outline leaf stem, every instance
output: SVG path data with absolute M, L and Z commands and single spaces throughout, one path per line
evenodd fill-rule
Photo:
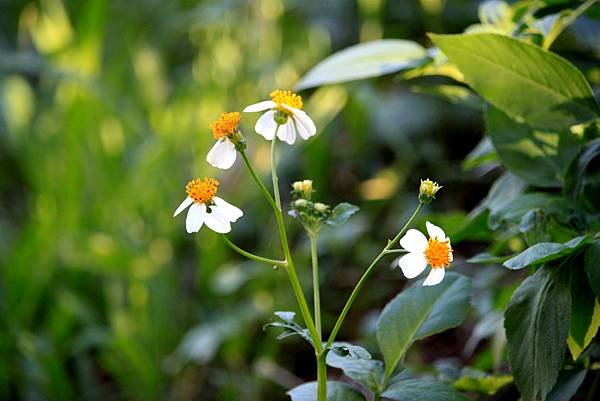
M 236 245 L 230 241 L 228 237 L 222 234 L 222 237 L 226 244 L 239 254 L 248 258 L 255 261 L 273 265 L 275 266 L 284 267 L 287 265 L 286 261 L 280 260 L 276 260 L 263 257 L 256 255 L 244 250 Z
M 325 346 L 325 350 L 329 349 L 334 341 L 343 323 L 345 318 L 363 286 L 379 261 L 383 258 L 400 239 L 400 238 L 412 222 L 419 212 L 423 204 L 419 203 L 413 213 L 404 226 L 393 239 L 389 241 L 382 251 L 377 255 L 363 274 L 353 290 L 337 320 L 333 329 Z

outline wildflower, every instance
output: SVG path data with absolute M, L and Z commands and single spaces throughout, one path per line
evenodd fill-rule
M 429 235 L 429 241 L 420 231 L 413 229 L 409 230 L 400 241 L 400 245 L 409 253 L 400 258 L 399 262 L 399 266 L 406 278 L 411 279 L 417 276 L 423 272 L 428 264 L 432 267 L 431 271 L 423 283 L 424 286 L 431 286 L 439 283 L 444 279 L 445 271 L 453 260 L 453 251 L 451 247 L 450 240 L 441 228 L 434 225 L 429 222 L 426 222 L 427 231 Z
M 276 131 L 279 139 L 291 145 L 296 141 L 296 133 L 305 140 L 316 134 L 316 126 L 312 120 L 302 109 L 303 105 L 302 98 L 298 95 L 290 91 L 275 90 L 271 94 L 271 100 L 263 101 L 246 107 L 243 112 L 257 112 L 267 110 L 257 121 L 255 127 L 256 132 L 264 137 L 268 140 L 274 139 Z
M 421 180 L 419 191 L 419 201 L 424 204 L 428 204 L 435 198 L 435 194 L 443 187 L 438 185 L 438 183 L 427 179 L 425 180 Z
M 292 184 L 293 192 L 292 190 L 292 195 L 297 196 L 301 198 L 308 199 L 310 200 L 313 189 L 313 181 L 306 179 L 301 181 L 297 181 Z
M 245 145 L 243 137 L 237 128 L 241 117 L 239 112 L 231 112 L 229 113 L 221 113 L 219 119 L 213 121 L 210 125 L 214 138 L 218 140 L 207 155 L 206 159 L 208 163 L 215 167 L 222 169 L 227 169 L 231 167 L 236 160 L 237 150 Z
M 188 211 L 186 221 L 186 231 L 189 233 L 198 232 L 204 223 L 212 230 L 219 233 L 226 233 L 231 231 L 231 223 L 243 216 L 243 212 L 235 206 L 216 196 L 218 186 L 219 182 L 212 178 L 206 178 L 203 180 L 195 179 L 187 183 L 186 188 L 187 197 L 180 205 L 174 213 L 174 217 L 191 205 Z

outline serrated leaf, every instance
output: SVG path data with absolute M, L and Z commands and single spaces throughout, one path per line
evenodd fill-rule
M 573 125 L 597 119 L 599 112 L 591 87 L 581 72 L 564 58 L 533 45 L 506 36 L 490 33 L 445 35 L 431 35 L 431 39 L 458 68 L 462 72 L 467 83 L 481 96 L 514 119 L 527 122 L 533 126 L 552 129 L 569 127 Z
M 563 244 L 547 242 L 535 244 L 516 256 L 503 263 L 504 266 L 512 270 L 522 269 L 528 266 L 544 263 L 553 260 L 561 258 L 570 254 L 577 250 L 587 242 L 588 238 L 587 236 L 579 236 Z
M 294 89 L 300 90 L 327 84 L 339 83 L 389 74 L 407 68 L 415 67 L 428 61 L 427 50 L 413 41 L 394 39 L 385 39 L 359 44 L 352 46 L 333 54 L 322 61 L 305 74 Z
M 345 383 L 334 381 L 327 381 L 327 401 L 365 401 L 364 397 Z M 290 390 L 287 393 L 290 397 L 292 401 L 317 401 L 317 382 L 308 382 L 310 383 L 305 383 Z
M 386 365 L 385 375 L 389 377 L 404 356 L 409 346 L 415 341 L 459 325 L 465 317 L 470 305 L 471 279 L 450 271 L 439 285 L 428 287 L 424 287 L 421 280 L 397 295 L 383 310 L 376 324 L 376 334 L 378 343 Z
M 336 205 L 332 212 L 330 216 L 326 221 L 327 224 L 336 227 L 338 227 L 346 223 L 351 216 L 356 213 L 360 209 L 358 207 L 349 203 L 344 202 Z
M 399 401 L 468 401 L 469 399 L 452 387 L 444 383 L 429 379 L 411 379 L 397 382 L 389 386 L 382 394 L 383 397 Z
M 571 304 L 569 292 L 568 279 L 559 267 L 544 266 L 522 283 L 512 296 L 505 314 L 505 328 L 507 337 L 508 359 L 517 387 L 524 401 L 544 401 L 553 387 L 562 364 L 569 325 Z

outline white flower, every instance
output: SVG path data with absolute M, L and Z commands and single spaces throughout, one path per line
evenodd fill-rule
M 441 228 L 434 225 L 426 221 L 426 226 L 429 236 L 429 240 L 419 231 L 415 229 L 409 229 L 400 241 L 400 245 L 409 252 L 399 259 L 398 264 L 406 278 L 410 279 L 414 278 L 423 272 L 428 264 L 433 267 L 422 285 L 427 286 L 431 286 L 440 283 L 443 279 L 445 274 L 445 270 L 453 260 L 453 253 L 449 239 Z
M 230 113 L 222 113 L 218 120 L 213 121 L 210 126 L 213 132 L 213 136 L 217 141 L 207 154 L 206 161 L 214 167 L 221 169 L 229 169 L 235 162 L 237 154 L 236 143 L 239 139 L 239 136 L 237 128 L 241 117 L 239 112 L 232 112 Z
M 204 180 L 196 179 L 189 182 L 186 186 L 187 197 L 180 205 L 174 213 L 174 217 L 190 206 L 187 214 L 186 223 L 186 232 L 191 233 L 198 232 L 204 223 L 214 231 L 220 233 L 227 233 L 231 231 L 231 223 L 236 221 L 243 216 L 243 212 L 235 206 L 216 196 L 217 188 L 219 184 L 217 180 L 210 178 L 205 178 Z
M 295 142 L 297 133 L 304 141 L 316 134 L 316 126 L 310 117 L 302 110 L 303 104 L 302 100 L 300 96 L 289 91 L 274 90 L 271 94 L 272 100 L 263 101 L 246 107 L 243 112 L 257 112 L 268 110 L 257 121 L 255 127 L 256 132 L 264 137 L 268 140 L 273 140 L 277 131 L 277 137 L 281 140 L 291 145 Z

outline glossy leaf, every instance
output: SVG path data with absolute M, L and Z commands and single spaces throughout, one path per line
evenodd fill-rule
M 465 317 L 470 305 L 471 279 L 450 271 L 439 285 L 428 287 L 422 286 L 422 280 L 416 283 L 396 296 L 383 310 L 377 322 L 376 329 L 377 340 L 386 365 L 385 375 L 389 377 L 404 356 L 409 346 L 415 341 L 459 325 Z
M 359 207 L 356 206 L 349 203 L 344 202 L 335 206 L 330 216 L 326 221 L 326 223 L 337 228 L 347 222 L 350 217 L 354 214 L 359 211 Z
M 568 61 L 539 47 L 502 35 L 487 33 L 479 34 L 445 35 L 430 35 L 433 41 L 462 72 L 466 81 L 481 96 L 514 119 L 527 122 L 533 126 L 554 129 L 558 127 L 565 128 L 576 124 L 598 119 L 599 111 L 590 86 L 581 72 Z
M 327 401 L 365 401 L 364 396 L 346 384 L 341 382 L 333 381 L 327 381 Z M 287 393 L 290 397 L 292 401 L 317 401 L 317 382 L 308 382 L 289 390 Z
M 396 39 L 384 39 L 351 46 L 328 57 L 311 69 L 300 81 L 295 88 L 299 90 L 327 84 L 339 83 L 389 74 L 403 69 L 417 66 L 426 62 L 428 58 L 426 49 L 415 42 Z
M 468 401 L 468 398 L 452 387 L 444 383 L 429 379 L 408 379 L 410 380 L 399 381 L 389 386 L 381 395 L 385 398 L 400 401 Z
M 535 244 L 516 256 L 503 263 L 504 266 L 513 270 L 521 269 L 532 265 L 544 263 L 553 260 L 558 259 L 570 254 L 587 243 L 588 237 L 584 236 L 573 238 L 573 239 L 563 244 L 557 243 L 550 243 L 548 242 Z
M 524 401 L 544 401 L 553 387 L 562 363 L 569 326 L 571 305 L 570 300 L 568 280 L 559 268 L 544 266 L 523 282 L 515 292 L 508 305 L 505 315 L 505 328 L 507 337 L 508 361 L 518 389 Z
M 485 115 L 487 132 L 499 157 L 504 165 L 514 174 L 518 176 L 531 185 L 541 187 L 561 187 L 565 179 L 565 174 L 570 164 L 576 157 L 581 147 L 580 141 L 567 129 L 559 131 L 542 131 L 522 123 L 517 123 L 500 110 L 494 107 L 489 107 Z

